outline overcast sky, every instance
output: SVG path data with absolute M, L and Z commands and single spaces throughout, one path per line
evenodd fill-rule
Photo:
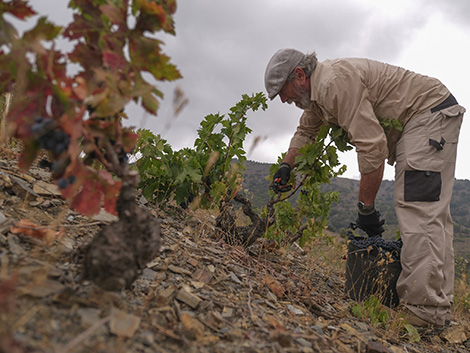
M 468 89 L 470 74 L 469 58 L 470 54 L 470 0 L 403 0 L 387 1 L 365 0 L 186 0 L 178 2 L 178 9 L 175 16 L 176 36 L 160 36 L 166 44 L 164 50 L 180 70 L 184 78 L 173 83 L 156 83 L 167 94 L 157 117 L 148 115 L 134 106 L 126 110 L 131 117 L 130 124 L 139 128 L 146 128 L 160 134 L 176 149 L 193 146 L 200 122 L 206 114 L 217 113 L 226 114 L 231 106 L 240 100 L 242 94 L 264 92 L 264 71 L 269 58 L 280 48 L 289 47 L 308 52 L 316 51 L 319 61 L 341 57 L 365 57 L 390 63 L 439 79 L 449 88 L 461 105 L 470 110 L 470 96 Z M 261 136 L 263 141 L 247 156 L 251 160 L 272 163 L 286 150 L 302 111 L 292 105 L 283 104 L 277 99 L 269 102 L 267 111 L 249 114 L 248 125 L 253 132 L 246 142 L 245 150 L 249 151 L 254 137 Z M 39 12 L 47 15 L 56 24 L 65 24 L 72 18 L 64 0 L 31 0 L 30 4 Z M 456 175 L 457 179 L 470 179 L 470 164 L 466 155 L 470 150 L 470 111 L 464 119 L 459 146 Z M 190 102 L 178 117 L 173 117 L 171 103 L 175 87 L 181 88 Z M 355 152 L 351 151 L 339 158 L 349 168 L 344 177 L 359 178 Z M 385 179 L 394 179 L 393 167 L 387 166 Z

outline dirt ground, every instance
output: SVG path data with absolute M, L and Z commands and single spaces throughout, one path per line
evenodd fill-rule
M 215 216 L 208 212 L 183 210 L 176 207 L 169 207 L 163 211 L 139 201 L 155 218 L 161 220 L 161 249 L 129 288 L 119 291 L 107 291 L 83 277 L 83 249 L 104 226 L 118 220 L 105 212 L 93 217 L 84 217 L 70 210 L 50 181 L 48 172 L 36 166 L 25 175 L 16 168 L 15 152 L 2 150 L 0 161 L 0 353 L 133 352 L 151 353 L 158 352 L 304 352 L 470 352 L 470 323 L 460 318 L 444 331 L 421 333 L 419 342 L 411 342 L 410 335 L 395 323 L 373 324 L 369 318 L 358 319 L 351 311 L 356 304 L 344 296 L 344 247 L 328 245 L 319 241 L 310 248 L 302 249 L 297 246 L 282 249 L 272 242 L 258 241 L 248 249 L 226 245 L 215 226 Z

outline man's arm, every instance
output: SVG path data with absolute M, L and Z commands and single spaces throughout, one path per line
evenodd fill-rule
M 375 199 L 383 177 L 384 167 L 384 163 L 383 161 L 379 168 L 367 174 L 361 174 L 358 202 L 358 217 L 357 222 L 358 226 L 368 234 L 368 236 L 380 236 L 384 231 L 383 225 L 386 222 L 380 218 L 380 213 L 375 208 Z
M 299 148 L 289 148 L 289 149 L 286 155 L 283 160 L 283 163 L 287 163 L 289 164 L 291 168 L 295 167 L 295 158 L 297 157 Z
M 358 201 L 362 202 L 366 205 L 370 205 L 374 202 L 382 181 L 384 170 L 384 161 L 379 168 L 374 171 L 370 173 L 365 174 L 361 174 L 360 185 L 359 190 Z
M 291 140 L 289 146 L 289 148 L 282 162 L 280 167 L 274 176 L 273 183 L 275 182 L 282 186 L 282 185 L 286 185 L 289 179 L 291 169 L 296 167 L 295 160 L 298 154 L 300 148 L 308 143 L 314 142 L 322 125 L 324 125 L 320 115 L 318 115 L 319 110 L 317 109 L 310 108 L 305 110 L 300 118 L 298 127 Z M 280 181 L 275 181 L 279 179 L 280 177 Z

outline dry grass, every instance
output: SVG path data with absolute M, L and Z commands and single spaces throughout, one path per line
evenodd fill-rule
M 466 321 L 470 321 L 470 281 L 464 273 L 460 279 L 456 279 L 455 283 L 454 296 L 454 320 L 459 321 L 465 320 Z
M 344 272 L 345 262 L 344 260 L 347 253 L 347 246 L 345 240 L 339 236 L 333 233 L 325 231 L 323 234 L 311 239 L 304 249 L 310 254 L 308 255 L 319 260 L 337 273 L 339 271 Z

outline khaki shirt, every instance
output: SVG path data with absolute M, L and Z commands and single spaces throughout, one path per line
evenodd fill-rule
M 396 157 L 395 148 L 401 132 L 395 129 L 385 132 L 378 119 L 385 120 L 397 119 L 404 124 L 410 119 L 428 110 L 442 102 L 449 96 L 450 92 L 439 80 L 412 72 L 399 67 L 367 59 L 353 58 L 320 61 L 311 76 L 311 91 L 312 107 L 303 111 L 296 131 L 290 143 L 290 148 L 299 148 L 315 140 L 321 126 L 330 123 L 341 126 L 348 134 L 351 143 L 355 146 L 358 157 L 359 170 L 363 175 L 376 170 L 386 158 L 389 164 L 393 165 Z

